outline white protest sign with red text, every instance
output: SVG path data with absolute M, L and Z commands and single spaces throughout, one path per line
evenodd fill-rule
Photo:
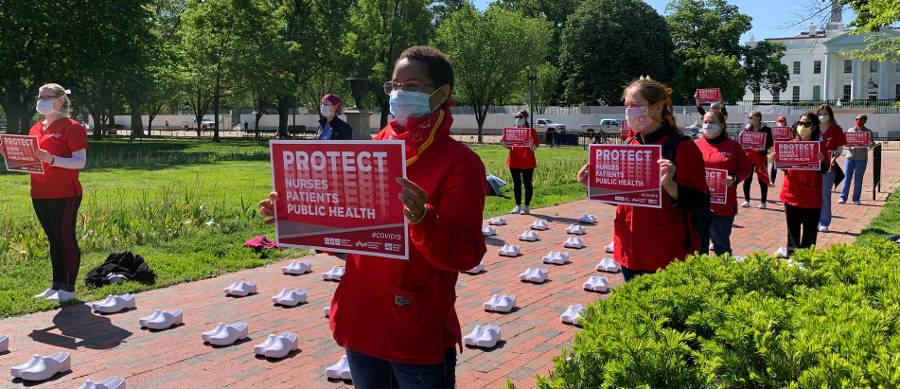
M 803 141 L 781 142 L 774 142 L 774 151 L 776 156 L 775 165 L 777 169 L 800 170 L 805 170 L 816 171 L 820 170 L 820 162 L 818 156 L 820 152 L 821 143 L 817 141 Z
M 397 198 L 403 187 L 395 181 L 397 177 L 406 177 L 406 161 L 403 141 L 285 141 L 271 140 L 270 145 L 274 191 L 280 193 L 275 205 L 277 244 L 282 245 L 348 253 L 354 253 L 400 259 L 408 259 L 409 246 L 406 220 L 403 213 L 403 203 Z
M 870 133 L 865 131 L 861 131 L 857 132 L 847 132 L 844 134 L 847 142 L 846 147 L 867 147 L 870 143 Z
M 787 141 L 791 139 L 791 127 L 783 126 L 776 126 L 771 129 L 772 135 L 774 141 Z
M 502 140 L 501 142 L 503 146 L 514 147 L 527 147 L 531 146 L 531 128 L 504 128 Z
M 34 136 L 8 135 L 0 135 L 1 148 L 3 148 L 7 170 L 16 172 L 44 174 L 42 162 L 37 158 L 36 153 L 38 149 L 38 138 Z
M 710 193 L 710 202 L 714 204 L 726 204 L 727 198 L 727 187 L 725 183 L 726 179 L 729 177 L 727 169 L 706 168 L 706 180 Z
M 754 131 L 743 131 L 740 135 L 739 143 L 744 149 L 755 150 L 760 151 L 765 150 L 766 138 L 766 134 L 762 132 Z
M 718 88 L 709 88 L 705 89 L 697 89 L 696 92 L 697 98 L 697 102 L 701 104 L 717 102 L 721 101 L 720 92 Z
M 661 198 L 662 194 L 658 161 L 661 155 L 661 145 L 609 145 L 591 144 L 589 151 L 589 174 L 588 195 L 589 199 L 608 203 L 648 207 L 661 208 Z

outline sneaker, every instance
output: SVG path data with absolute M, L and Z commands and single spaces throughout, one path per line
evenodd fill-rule
M 859 201 L 853 201 L 853 204 L 857 205 L 861 205 L 861 202 Z
M 610 244 L 604 247 L 604 251 L 607 253 L 614 253 L 614 247 L 615 249 L 614 241 L 612 242 L 610 242 Z
M 767 204 L 766 203 L 762 203 L 757 207 L 760 209 L 765 209 L 767 208 Z
M 530 214 L 530 211 L 528 206 L 526 205 L 521 208 L 520 212 L 522 215 L 526 215 Z
M 34 295 L 33 297 L 37 299 L 45 299 L 50 296 L 57 293 L 58 290 L 52 288 L 48 288 L 43 292 L 39 294 Z
M 839 204 L 845 204 L 846 202 L 846 200 L 844 199 L 840 199 L 836 202 Z
M 510 214 L 519 214 L 521 212 L 522 208 L 518 205 L 510 211 Z
M 829 230 L 828 226 L 821 225 L 816 229 L 820 232 L 828 232 Z
M 782 258 L 788 258 L 790 254 L 788 248 L 784 247 L 780 247 L 775 251 L 775 256 Z
M 741 205 L 742 208 L 749 208 L 750 206 L 750 205 L 749 201 L 744 201 Z
M 56 301 L 63 302 L 73 300 L 76 298 L 75 292 L 71 292 L 60 290 L 55 293 L 51 295 L 46 298 L 47 301 Z

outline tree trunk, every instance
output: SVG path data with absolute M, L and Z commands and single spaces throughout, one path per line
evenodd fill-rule
M 27 134 L 31 124 L 29 123 L 30 115 L 29 117 L 30 110 L 27 104 L 17 101 L 7 101 L 2 104 L 7 120 L 7 133 L 14 134 Z
M 260 135 L 260 133 L 259 122 L 262 116 L 262 115 L 257 109 L 257 114 L 256 112 L 254 116 L 255 118 L 255 122 L 254 126 L 255 136 L 256 139 L 259 139 Z
M 130 138 L 133 139 L 136 137 L 140 138 L 143 137 L 143 130 L 141 114 L 141 104 L 133 104 L 133 102 L 129 102 L 129 105 L 132 107 L 131 112 L 131 131 Z
M 379 97 L 379 104 L 381 109 L 380 118 L 380 129 L 383 129 L 387 125 L 388 121 L 388 117 L 390 109 L 388 100 L 382 101 Z
M 278 139 L 285 139 L 290 137 L 287 130 L 288 116 L 290 108 L 293 104 L 294 98 L 293 96 L 283 96 L 278 98 L 277 108 L 279 117 L 279 124 L 277 134 Z
M 214 94 L 214 115 L 213 142 L 220 142 L 219 131 L 219 119 L 220 99 L 221 83 L 220 85 L 221 76 L 219 72 L 217 72 L 216 77 L 215 89 Z
M 483 142 L 483 124 L 486 118 L 486 115 L 488 108 L 486 105 L 482 108 L 473 103 L 473 108 L 475 113 L 477 125 L 478 125 L 478 138 L 477 143 L 482 144 Z

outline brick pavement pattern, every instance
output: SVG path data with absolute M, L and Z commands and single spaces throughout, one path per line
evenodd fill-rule
M 344 352 L 333 340 L 323 310 L 329 303 L 337 284 L 322 280 L 321 273 L 343 262 L 332 256 L 318 255 L 310 257 L 314 272 L 299 276 L 282 275 L 281 270 L 290 260 L 209 279 L 136 294 L 138 309 L 110 315 L 93 314 L 87 304 L 0 320 L 0 333 L 10 335 L 10 351 L 0 355 L 2 374 L 36 354 L 46 355 L 61 350 L 72 354 L 72 371 L 37 386 L 49 388 L 76 388 L 87 379 L 98 381 L 115 375 L 126 379 L 127 388 L 225 388 L 278 387 L 327 388 L 350 387 L 350 383 L 326 381 L 323 370 L 340 359 Z M 532 215 L 506 215 L 509 225 L 496 227 L 498 235 L 488 238 L 485 271 L 477 275 L 461 274 L 457 286 L 457 308 L 464 336 L 478 324 L 493 324 L 502 328 L 503 342 L 492 350 L 467 349 L 458 356 L 457 381 L 459 388 L 500 388 L 509 377 L 521 388 L 535 387 L 535 374 L 547 375 L 553 368 L 552 358 L 571 342 L 578 328 L 561 323 L 559 316 L 571 304 L 587 304 L 610 295 L 584 291 L 581 285 L 596 272 L 595 265 L 606 256 L 602 248 L 611 241 L 614 207 L 594 202 L 580 201 L 532 211 Z M 884 152 L 883 191 L 871 202 L 871 170 L 867 171 L 863 205 L 839 205 L 834 192 L 834 220 L 831 233 L 819 234 L 819 246 L 853 242 L 860 231 L 879 213 L 887 196 L 900 181 L 900 152 Z M 783 206 L 777 201 L 783 173 L 774 188 L 770 188 L 768 209 L 758 209 L 758 188 L 755 183 L 753 207 L 740 210 L 733 233 L 733 246 L 738 256 L 759 250 L 771 253 L 786 242 Z M 281 360 L 268 360 L 254 356 L 252 348 L 270 334 L 287 331 L 298 333 L 300 350 Z M 237 321 L 248 322 L 251 339 L 228 347 L 204 346 L 199 333 L 213 328 L 219 322 L 231 323 Z M 157 310 L 183 309 L 185 324 L 165 331 L 150 331 L 140 328 L 137 320 Z M 565 228 L 586 213 L 597 215 L 598 224 L 587 227 L 584 249 L 564 249 Z M 274 306 L 270 298 L 286 287 L 307 290 L 309 302 L 293 308 Z M 518 308 L 508 314 L 484 312 L 482 304 L 494 294 L 516 294 Z M 223 289 L 235 281 L 256 281 L 260 293 L 242 298 L 225 297 Z M 549 281 L 540 285 L 522 283 L 517 276 L 528 267 L 549 268 Z M 516 239 L 537 218 L 550 221 L 550 230 L 539 232 L 539 241 L 525 243 Z M 570 263 L 558 266 L 543 264 L 540 259 L 550 251 L 570 251 Z M 521 245 L 521 254 L 517 258 L 499 257 L 496 250 L 506 242 Z M 0 382 L 2 388 L 22 388 L 23 382 L 9 378 Z M 622 283 L 621 274 L 607 275 L 612 289 Z

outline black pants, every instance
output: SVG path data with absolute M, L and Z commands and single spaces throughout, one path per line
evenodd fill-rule
M 771 167 L 770 174 L 770 182 L 773 186 L 775 183 L 776 179 L 778 170 L 776 168 L 775 164 L 773 163 Z
M 765 203 L 767 199 L 767 195 L 769 183 L 759 178 L 755 170 L 757 165 L 751 165 L 751 175 L 744 181 L 743 185 L 743 189 L 745 201 L 750 202 L 750 191 L 752 183 L 753 178 L 756 177 L 758 182 L 760 186 L 761 196 L 761 203 Z
M 513 180 L 515 201 L 517 205 L 522 205 L 522 197 L 521 188 L 524 183 L 525 190 L 525 206 L 529 206 L 533 195 L 533 187 L 532 182 L 534 169 L 516 169 L 510 168 L 510 172 Z
M 655 271 L 645 270 L 635 270 L 629 269 L 623 266 L 622 265 L 622 270 L 624 281 L 627 282 L 636 277 L 642 275 L 655 273 Z
M 790 252 L 797 248 L 808 248 L 816 244 L 817 236 L 817 227 L 821 209 L 801 208 L 785 204 L 785 211 L 788 234 L 787 237 L 787 247 Z M 801 235 L 801 228 L 802 230 L 802 238 Z
M 55 199 L 32 199 L 33 207 L 40 223 L 49 240 L 53 277 L 51 288 L 64 291 L 74 292 L 77 277 L 80 265 L 81 253 L 77 243 L 75 230 L 78 211 L 82 197 L 78 197 Z

